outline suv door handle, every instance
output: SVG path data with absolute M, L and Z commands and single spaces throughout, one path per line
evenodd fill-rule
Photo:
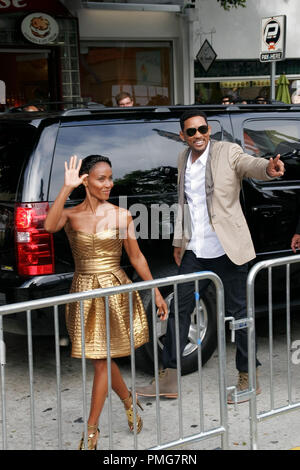
M 253 206 L 252 208 L 252 212 L 261 214 L 265 217 L 271 217 L 276 213 L 282 212 L 283 209 L 282 206 L 278 205 L 263 205 L 259 206 Z

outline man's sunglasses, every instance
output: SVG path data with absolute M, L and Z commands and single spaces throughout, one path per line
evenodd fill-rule
M 191 137 L 195 135 L 197 131 L 202 134 L 207 134 L 207 133 L 209 129 L 207 125 L 203 125 L 196 128 L 189 128 L 185 131 L 188 136 Z

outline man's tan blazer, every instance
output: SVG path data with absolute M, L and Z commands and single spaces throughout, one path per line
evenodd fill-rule
M 260 180 L 271 180 L 266 171 L 268 160 L 251 156 L 244 153 L 239 145 L 227 142 L 211 140 L 209 156 L 207 160 L 205 181 L 207 206 L 210 222 L 217 235 L 224 251 L 234 264 L 241 265 L 256 257 L 255 252 L 249 229 L 240 204 L 240 194 L 242 178 L 248 177 Z M 173 245 L 181 248 L 181 258 L 191 237 L 191 220 L 188 206 L 185 196 L 185 171 L 190 149 L 188 148 L 178 156 L 178 211 L 175 225 Z

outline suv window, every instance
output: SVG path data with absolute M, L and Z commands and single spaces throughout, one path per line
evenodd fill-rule
M 36 129 L 31 126 L 25 125 L 10 125 L 0 124 L 0 200 L 5 201 L 10 201 L 15 200 L 16 191 L 22 168 L 24 163 L 27 159 L 27 155 L 32 149 L 32 144 Z
M 283 179 L 293 181 L 300 179 L 300 121 L 295 119 L 277 119 L 271 120 L 248 120 L 244 122 L 244 127 L 243 131 L 244 137 L 244 147 L 246 152 L 257 157 L 273 157 L 280 153 L 281 157 L 285 164 L 286 171 Z
M 179 136 L 179 121 L 174 122 L 145 122 L 86 125 L 60 128 L 57 141 L 51 178 L 49 200 L 51 201 L 55 199 L 63 183 L 64 163 L 73 153 L 82 158 L 91 154 L 101 154 L 111 159 L 114 181 L 113 195 L 136 195 L 156 193 L 176 192 L 177 178 L 177 162 L 178 154 L 184 150 L 184 145 Z M 216 121 L 212 121 L 213 133 L 219 137 L 222 134 L 220 124 Z M 70 199 L 76 199 L 84 196 L 80 188 L 71 194 Z

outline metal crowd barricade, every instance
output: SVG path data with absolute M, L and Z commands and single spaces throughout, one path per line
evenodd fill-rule
M 61 365 L 60 360 L 58 306 L 77 301 L 80 302 L 82 353 L 82 394 L 85 447 L 87 449 L 87 395 L 84 319 L 84 311 L 83 302 L 91 298 L 100 297 L 104 298 L 106 315 L 107 343 L 108 397 L 109 448 L 113 450 L 112 409 L 112 389 L 110 343 L 109 301 L 109 295 L 129 294 L 130 332 L 131 356 L 131 374 L 134 418 L 137 412 L 135 391 L 136 385 L 135 355 L 133 329 L 133 295 L 135 291 L 151 290 L 152 296 L 152 307 L 154 358 L 154 364 L 156 384 L 156 405 L 157 445 L 150 449 L 165 449 L 181 445 L 194 443 L 214 437 L 221 436 L 221 445 L 223 449 L 228 449 L 228 423 L 226 393 L 226 351 L 224 301 L 224 291 L 222 282 L 218 276 L 211 272 L 200 272 L 187 275 L 179 275 L 145 282 L 141 282 L 79 293 L 69 294 L 37 300 L 2 306 L 0 308 L 0 348 L 1 370 L 2 422 L 2 435 L 3 449 L 7 449 L 7 427 L 5 369 L 5 347 L 3 331 L 3 316 L 26 311 L 27 318 L 29 375 L 30 387 L 30 407 L 31 441 L 32 449 L 36 449 L 36 440 L 35 436 L 36 426 L 34 390 L 34 376 L 32 343 L 31 310 L 53 307 L 55 339 L 57 412 L 58 449 L 62 449 Z M 160 288 L 169 285 L 174 285 L 176 341 L 178 366 L 177 370 L 178 390 L 178 414 L 179 436 L 171 442 L 162 443 L 161 427 L 158 380 L 159 375 L 156 312 L 154 288 Z M 178 284 L 195 281 L 195 292 L 197 316 L 198 340 L 199 394 L 200 432 L 184 437 L 183 428 L 181 380 L 181 370 L 179 352 L 179 336 L 178 297 L 177 288 Z M 218 336 L 218 365 L 220 416 L 220 426 L 204 430 L 204 420 L 202 380 L 200 304 L 198 286 L 201 279 L 210 279 L 214 284 L 216 289 Z M 138 449 L 136 419 L 134 419 L 134 449 Z
M 250 439 L 251 449 L 255 450 L 258 449 L 258 440 L 257 423 L 274 416 L 296 410 L 300 408 L 300 401 L 293 403 L 291 392 L 291 324 L 290 273 L 290 268 L 291 264 L 300 263 L 300 255 L 291 256 L 268 260 L 257 263 L 249 272 L 247 282 L 247 318 L 249 330 L 248 331 L 248 349 L 249 353 L 248 357 L 249 371 L 249 387 L 250 399 L 249 403 L 250 423 Z M 255 336 L 255 297 L 254 293 L 256 276 L 263 269 L 268 269 L 268 296 L 269 318 L 269 346 L 270 368 L 270 410 L 260 413 L 257 412 L 256 393 L 256 359 Z M 276 408 L 274 404 L 274 386 L 273 363 L 273 318 L 272 295 L 272 268 L 280 266 L 286 266 L 286 326 L 287 348 L 287 379 L 288 405 Z

